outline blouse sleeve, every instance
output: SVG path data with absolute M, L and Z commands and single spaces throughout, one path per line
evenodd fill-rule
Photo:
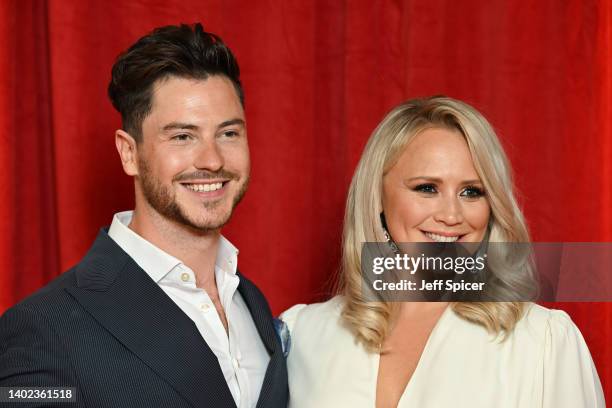
M 300 312 L 308 305 L 302 304 L 298 304 L 293 306 L 284 312 L 280 315 L 280 319 L 287 325 L 290 333 L 294 329 L 296 321 Z
M 552 310 L 548 321 L 544 348 L 543 387 L 543 407 L 550 408 L 560 408 L 565 407 L 570 408 L 605 408 L 605 404 L 602 387 L 592 359 L 586 344 L 580 332 L 569 316 L 565 312 L 558 310 Z

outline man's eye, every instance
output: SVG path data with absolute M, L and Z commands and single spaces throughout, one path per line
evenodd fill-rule
M 432 184 L 420 184 L 413 188 L 413 190 L 419 192 L 428 194 L 432 194 L 437 193 L 436 185 Z
M 239 136 L 239 133 L 237 131 L 233 130 L 229 130 L 224 132 L 223 133 L 224 136 L 232 138 L 233 137 Z
M 460 196 L 470 198 L 477 198 L 481 197 L 485 195 L 484 190 L 478 187 L 471 186 L 467 186 L 460 194 Z
M 191 135 L 187 134 L 180 134 L 172 137 L 172 140 L 181 141 L 186 141 L 191 139 Z

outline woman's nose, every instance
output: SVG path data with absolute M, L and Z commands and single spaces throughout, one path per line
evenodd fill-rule
M 459 201 L 458 197 L 442 197 L 440 201 L 439 206 L 434 216 L 434 219 L 439 222 L 449 225 L 455 225 L 459 224 L 463 222 L 463 217 L 461 205 Z

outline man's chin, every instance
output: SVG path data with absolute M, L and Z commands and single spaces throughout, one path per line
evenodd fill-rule
M 223 227 L 230 219 L 232 214 L 232 210 L 227 210 L 221 213 L 209 214 L 204 215 L 200 214 L 191 214 L 183 218 L 183 224 L 185 224 L 193 229 L 205 232 L 217 230 Z
M 175 201 L 176 205 L 173 218 L 175 222 L 182 224 L 194 230 L 205 232 L 220 229 L 231 219 L 237 200 L 231 200 L 229 195 L 216 200 L 204 201 L 179 200 Z
M 229 220 L 229 216 L 228 218 L 218 221 L 210 221 L 194 224 L 193 225 L 199 230 L 203 232 L 206 232 L 218 230 L 225 226 Z

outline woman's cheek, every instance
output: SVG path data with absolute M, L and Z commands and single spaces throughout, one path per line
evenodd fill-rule
M 489 203 L 483 200 L 483 202 L 473 203 L 464 210 L 465 218 L 468 223 L 473 228 L 477 230 L 482 230 L 486 229 L 490 216 L 490 208 Z

